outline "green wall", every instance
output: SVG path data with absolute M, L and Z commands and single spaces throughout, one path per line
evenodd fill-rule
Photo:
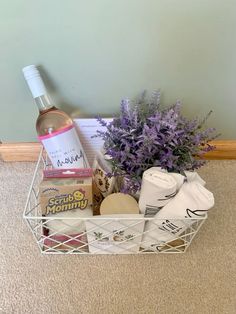
M 171 104 L 177 99 L 183 100 L 183 111 L 188 117 L 203 116 L 212 108 L 214 112 L 208 124 L 217 128 L 225 139 L 235 138 L 236 96 L 236 1 L 230 0 L 103 0 L 70 0 L 66 1 L 54 0 L 0 0 L 0 87 L 1 101 L 0 140 L 5 141 L 29 141 L 36 140 L 36 133 L 34 127 L 37 111 L 22 75 L 21 68 L 29 64 L 37 64 L 41 66 L 47 79 L 49 88 L 58 106 L 70 112 L 80 111 L 91 116 L 97 113 L 108 114 L 118 111 L 120 99 L 125 96 L 133 98 L 142 90 L 160 88 L 162 92 L 162 104 Z

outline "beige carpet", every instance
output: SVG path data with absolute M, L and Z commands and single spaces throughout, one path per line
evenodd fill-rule
M 208 183 L 207 187 L 215 193 L 216 205 L 209 214 L 209 218 L 196 237 L 188 251 L 184 254 L 167 255 L 111 256 L 41 256 L 30 232 L 22 219 L 24 205 L 34 166 L 34 163 L 0 163 L 0 191 L 1 195 L 0 218 L 1 223 L 0 252 L 0 313 L 39 314 L 45 313 L 52 314 L 109 313 L 114 314 L 131 313 L 161 313 L 228 314 L 236 313 L 236 230 L 235 226 L 236 218 L 236 161 L 213 161 L 200 171 L 202 175 Z

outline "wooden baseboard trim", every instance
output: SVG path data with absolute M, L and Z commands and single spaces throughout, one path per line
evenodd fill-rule
M 6 162 L 23 161 L 36 161 L 42 146 L 40 143 L 31 142 L 23 143 L 17 142 L 15 143 L 4 143 L 0 144 L 0 159 Z M 210 160 L 229 159 L 236 159 L 236 140 L 217 140 L 210 143 L 216 147 L 215 151 L 210 152 L 205 155 L 204 159 Z
M 14 143 L 4 143 L 0 144 L 0 159 L 6 162 L 25 161 L 36 161 L 38 158 L 42 146 L 40 143 L 30 142 L 24 142 L 26 143 L 21 142 L 18 142 Z
M 210 160 L 229 159 L 236 159 L 236 140 L 214 140 L 216 141 L 211 141 L 213 142 L 209 143 L 217 148 L 213 151 L 209 152 L 206 155 L 205 153 L 204 159 Z

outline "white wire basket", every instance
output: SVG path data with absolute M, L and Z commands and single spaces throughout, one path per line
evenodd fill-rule
M 169 233 L 168 240 L 162 241 L 156 237 L 156 233 L 163 224 L 163 219 L 147 218 L 141 215 L 129 218 L 118 217 L 114 218 L 99 216 L 95 216 L 83 218 L 53 217 L 46 217 L 41 214 L 39 199 L 39 185 L 43 176 L 43 169 L 51 167 L 42 149 L 38 159 L 29 191 L 23 216 L 27 223 L 40 250 L 44 254 L 137 254 L 184 253 L 190 245 L 193 239 L 206 219 L 207 213 L 203 216 L 194 218 L 181 218 L 181 225 L 185 226 L 184 231 L 176 237 L 174 231 Z M 164 220 L 165 227 L 170 231 L 174 230 L 175 222 L 177 226 L 180 218 L 173 218 Z

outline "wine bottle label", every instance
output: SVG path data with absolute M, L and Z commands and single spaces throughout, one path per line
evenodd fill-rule
M 46 135 L 38 137 L 45 149 L 51 161 L 54 168 L 88 168 L 89 166 L 84 152 L 78 136 L 74 126 L 72 125 L 67 127 Z

